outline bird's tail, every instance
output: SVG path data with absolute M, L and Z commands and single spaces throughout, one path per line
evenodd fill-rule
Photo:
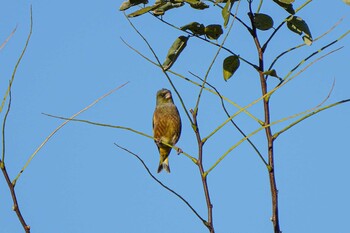
M 170 173 L 170 170 L 168 158 L 169 152 L 170 152 L 168 148 L 165 149 L 165 150 L 162 148 L 160 148 L 160 160 L 157 172 L 160 173 L 163 169 L 168 173 Z
M 170 168 L 168 164 L 169 163 L 162 162 L 164 163 L 160 162 L 158 168 L 157 172 L 160 173 L 163 169 L 168 173 L 170 173 Z

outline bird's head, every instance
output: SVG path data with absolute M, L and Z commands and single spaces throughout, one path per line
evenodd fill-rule
M 158 104 L 169 103 L 173 103 L 172 95 L 170 91 L 171 90 L 168 90 L 164 88 L 162 89 L 157 92 L 156 102 L 157 106 Z

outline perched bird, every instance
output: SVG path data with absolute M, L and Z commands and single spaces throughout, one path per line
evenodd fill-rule
M 156 99 L 156 107 L 153 116 L 153 136 L 159 152 L 160 156 L 160 160 L 157 172 L 161 172 L 163 169 L 170 174 L 170 169 L 168 159 L 170 153 L 172 148 L 162 143 L 162 142 L 166 143 L 170 145 L 174 145 L 178 142 L 181 132 L 181 121 L 180 116 L 178 110 L 173 101 L 171 92 L 166 89 L 162 89 L 157 92 Z

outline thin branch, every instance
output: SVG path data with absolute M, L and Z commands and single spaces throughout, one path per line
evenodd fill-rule
M 134 25 L 128 17 L 127 17 L 125 12 L 124 11 L 124 15 L 126 19 L 127 19 L 129 23 L 136 32 L 142 39 L 147 45 L 151 52 L 154 56 L 157 61 L 158 64 L 164 74 L 172 87 L 177 95 L 180 101 L 185 113 L 186 113 L 187 117 L 193 126 L 193 124 L 192 120 L 188 112 L 184 102 L 180 94 L 176 88 L 174 84 L 166 71 L 165 71 L 163 66 L 162 66 L 160 61 L 157 55 L 152 47 L 148 41 L 139 31 Z
M 87 120 L 82 119 L 78 119 L 74 118 L 75 119 L 65 117 L 57 116 L 45 113 L 41 113 L 47 116 L 55 118 L 64 120 L 69 121 L 79 122 L 93 125 L 98 126 L 110 128 L 120 129 L 132 132 L 148 138 L 154 140 L 156 139 L 152 136 L 137 130 L 127 127 L 123 126 L 119 126 L 102 123 L 95 122 Z M 181 152 L 181 154 L 183 154 L 190 159 L 196 164 L 197 162 L 197 160 L 193 157 L 187 153 L 182 150 L 180 150 Z M 171 145 L 166 142 L 161 141 L 161 143 L 172 148 L 177 151 L 179 151 L 180 148 L 174 145 Z
M 296 65 L 285 77 L 284 80 L 288 78 L 288 76 L 292 73 L 301 65 L 309 59 L 315 55 L 321 52 L 332 45 L 338 42 L 350 33 L 350 30 L 348 30 L 348 31 L 341 35 L 340 37 L 324 46 L 320 49 L 314 52 L 307 57 Z M 337 49 L 338 50 L 344 47 L 343 46 Z M 334 51 L 336 51 L 335 49 Z
M 332 104 L 318 109 L 297 120 L 280 131 L 274 134 L 273 137 L 276 138 L 280 135 L 285 132 L 289 129 L 291 128 L 302 121 L 316 114 L 317 113 L 330 108 L 336 106 L 340 104 L 345 103 L 350 101 L 350 99 L 346 99 Z
M 339 40 L 334 40 L 334 41 L 330 43 L 318 50 L 314 52 L 304 59 L 297 64 L 294 68 L 290 70 L 288 74 L 285 76 L 284 80 L 292 73 L 297 69 L 304 63 L 311 58 L 324 50 L 337 42 Z M 343 47 L 339 48 L 340 49 Z
M 265 132 L 267 143 L 268 165 L 268 173 L 270 184 L 271 195 L 272 211 L 272 215 L 271 220 L 273 224 L 274 233 L 281 233 L 279 222 L 278 199 L 278 194 L 276 181 L 275 177 L 274 162 L 274 139 L 273 139 L 270 125 L 271 119 L 270 104 L 269 100 L 270 94 L 265 98 L 263 98 L 264 120 L 264 124 Z M 261 44 L 257 34 L 257 29 L 254 23 L 254 19 L 252 9 L 252 1 L 250 0 L 249 3 L 249 7 L 250 11 L 248 15 L 251 21 L 252 29 L 252 34 L 258 55 L 259 63 L 259 68 L 258 73 L 260 80 L 261 91 L 263 96 L 269 92 L 268 89 L 267 82 L 264 76 L 264 50 L 261 46 Z
M 314 61 L 309 64 L 301 70 L 291 77 L 287 79 L 279 85 L 274 88 L 268 92 L 244 107 L 240 109 L 235 113 L 232 115 L 221 124 L 202 140 L 206 140 L 208 139 L 212 136 L 218 131 L 226 125 L 232 119 L 238 115 L 243 111 L 254 105 L 263 99 L 268 98 L 266 97 L 270 96 L 276 91 L 298 76 L 305 71 L 311 66 L 325 57 L 339 50 L 340 48 L 333 50 L 326 54 L 318 58 Z
M 254 135 L 256 134 L 267 127 L 271 126 L 273 124 L 269 124 L 265 126 L 262 126 L 252 132 L 241 139 L 227 150 L 224 154 L 220 156 L 220 158 L 204 173 L 208 174 L 224 159 L 227 155 L 241 144 L 246 140 L 250 138 Z M 269 165 L 264 163 L 267 168 Z
M 207 173 L 204 172 L 203 161 L 203 148 L 204 142 L 201 138 L 197 121 L 197 115 L 193 110 L 191 111 L 192 115 L 194 124 L 193 130 L 194 129 L 197 141 L 198 147 L 198 160 L 197 165 L 199 169 L 202 184 L 206 202 L 208 214 L 208 220 L 206 224 L 205 224 L 211 233 L 215 233 L 213 222 L 213 207 L 210 196 L 209 189 L 207 181 Z
M 214 89 L 218 96 L 219 96 L 221 103 L 223 109 L 227 116 L 228 117 L 230 117 L 230 115 L 225 105 L 224 100 L 222 96 L 219 92 L 214 86 L 207 82 L 205 82 L 207 85 Z M 250 139 L 251 138 L 247 138 L 248 143 L 252 146 L 254 150 L 258 155 L 262 161 L 267 167 L 268 165 L 266 161 L 258 149 L 255 145 Z M 247 136 L 239 126 L 231 119 L 230 121 L 234 126 L 241 134 L 243 137 L 247 137 Z M 191 72 L 190 72 L 192 75 L 203 81 L 200 77 L 196 75 Z
M 13 201 L 13 209 L 15 212 L 22 226 L 26 233 L 30 233 L 30 226 L 26 223 L 20 210 L 16 195 L 15 188 L 13 184 L 12 184 L 7 171 L 6 168 L 6 167 L 3 161 L 0 161 L 1 165 L 1 169 L 5 178 L 7 184 L 10 190 L 12 199 Z
M 297 113 L 292 115 L 275 121 L 270 124 L 272 125 L 286 121 L 290 119 L 292 119 L 302 115 L 306 115 L 306 114 L 316 110 L 320 108 L 329 98 L 330 97 L 332 92 L 335 85 L 335 80 L 334 80 L 331 88 L 328 94 L 325 99 L 322 100 L 318 105 L 307 110 L 302 112 Z M 274 139 L 276 139 L 275 136 Z
M 173 24 L 167 21 L 162 18 L 158 17 L 151 13 L 149 14 L 151 14 L 157 19 L 166 24 L 169 26 L 186 33 L 192 37 L 195 37 L 201 40 L 213 45 L 222 49 L 233 55 L 238 56 L 240 60 L 244 62 L 249 65 L 255 69 L 257 69 L 257 66 L 251 62 L 247 60 L 239 55 L 233 52 L 233 51 L 226 47 L 221 44 L 219 44 L 210 40 L 205 37 L 202 37 L 189 31 L 185 31 L 181 29 Z M 231 14 L 234 18 L 236 16 L 231 13 Z M 237 20 L 241 22 L 240 19 L 239 19 L 236 17 Z M 220 7 L 222 8 L 223 7 L 219 5 L 219 7 Z M 209 0 L 209 1 L 214 2 L 214 1 Z M 243 21 L 242 23 L 244 24 Z
M 5 160 L 5 151 L 6 153 L 5 149 L 6 145 L 5 138 L 5 131 L 7 118 L 11 108 L 11 102 L 12 98 L 11 93 L 11 89 L 9 92 L 9 101 L 8 103 L 6 112 L 4 118 L 2 126 L 2 159 L 1 159 L 4 164 Z
M 0 113 L 1 113 L 5 103 L 8 95 L 11 89 L 13 81 L 14 81 L 17 70 L 22 59 L 26 51 L 32 34 L 33 24 L 32 9 L 32 5 L 30 8 L 30 30 L 24 47 L 14 68 L 11 79 L 10 78 L 10 83 L 5 94 L 3 98 L 3 100 L 0 107 Z
M 198 213 L 189 203 L 186 199 L 185 199 L 179 194 L 164 184 L 152 174 L 150 170 L 142 159 L 138 155 L 123 147 L 115 143 L 114 143 L 117 147 L 131 154 L 137 158 L 142 164 L 146 170 L 147 172 L 151 177 L 154 180 L 164 188 L 175 195 L 176 196 L 186 204 L 191 210 L 204 224 L 205 225 L 207 224 L 206 220 L 203 219 Z
M 179 77 L 201 88 L 202 87 L 206 90 L 213 94 L 217 95 L 217 93 L 213 90 L 202 85 L 178 73 L 169 69 L 169 70 L 166 71 L 175 75 Z M 245 109 L 244 109 L 239 105 L 226 97 L 222 95 L 222 97 L 223 99 L 237 108 L 240 109 L 250 117 L 256 121 L 260 124 L 264 123 L 259 119 L 257 118 L 248 111 Z M 159 66 L 161 66 L 159 64 L 153 61 L 149 58 L 137 50 L 121 38 L 122 42 L 132 50 L 142 57 L 143 58 L 154 65 Z
M 274 66 L 277 61 L 282 57 L 292 51 L 302 47 L 306 45 L 307 44 L 303 43 L 288 49 L 285 51 L 279 54 L 273 61 L 268 69 L 269 70 L 271 70 Z M 315 42 L 322 38 L 328 34 L 336 28 L 343 20 L 343 18 L 340 19 L 340 20 L 327 31 L 313 40 L 313 42 Z M 266 79 L 268 78 L 268 74 L 265 78 Z
M 234 15 L 236 14 L 230 13 L 230 15 L 236 18 L 238 22 L 239 21 L 250 33 L 251 28 L 238 17 Z M 224 8 L 224 7 L 218 4 L 213 0 L 208 0 L 209 2 L 214 3 L 214 5 L 222 9 Z M 239 1 L 240 3 L 240 0 Z
M 273 136 L 274 140 L 282 133 L 290 128 L 304 119 L 305 119 L 316 113 L 324 110 L 337 105 L 341 103 L 344 103 L 350 101 L 350 99 L 346 100 L 344 100 L 327 106 L 322 108 L 315 109 L 315 107 L 303 112 L 295 114 L 291 116 L 280 119 L 273 122 L 267 125 L 265 125 L 255 130 L 243 138 L 241 139 L 227 150 L 210 168 L 206 171 L 206 173 L 210 173 L 227 155 L 241 144 L 246 140 L 247 140 L 259 132 L 267 127 L 270 127 L 277 124 L 288 120 L 305 114 L 311 111 L 313 111 L 313 112 L 299 119 L 279 132 L 274 134 Z M 320 104 L 317 106 L 319 106 L 323 104 L 325 100 Z M 267 165 L 268 170 L 270 170 L 269 165 Z M 325 99 L 328 99 L 328 95 L 327 98 Z
M 263 2 L 263 0 L 260 0 L 258 7 L 256 12 L 259 13 L 261 9 Z
M 26 233 L 30 233 L 30 226 L 27 225 L 22 214 L 20 210 L 15 191 L 14 186 L 11 182 L 5 166 L 5 145 L 6 147 L 5 138 L 5 133 L 6 121 L 11 108 L 11 101 L 12 97 L 11 94 L 11 90 L 10 88 L 9 95 L 9 101 L 7 106 L 7 110 L 4 117 L 2 128 L 2 158 L 0 161 L 0 166 L 10 191 L 13 202 L 13 209 L 16 213 L 16 214 Z
M 198 115 L 198 109 L 202 93 L 206 82 L 210 72 L 215 62 L 221 51 L 222 47 L 225 43 L 233 27 L 234 21 L 235 21 L 234 18 L 231 23 L 229 28 L 224 38 L 212 60 L 211 64 L 210 64 L 204 77 L 203 83 L 198 95 L 196 104 L 194 110 L 194 114 Z M 239 7 L 239 3 L 236 8 L 236 12 L 235 15 L 237 14 Z M 240 1 L 239 2 L 240 4 Z
M 105 94 L 94 101 L 86 107 L 73 115 L 64 122 L 53 131 L 40 145 L 31 155 L 21 170 L 13 181 L 13 184 L 14 186 L 21 175 L 30 163 L 32 160 L 41 149 L 55 134 L 58 131 L 70 121 L 74 119 L 75 117 L 84 112 L 96 104 L 103 99 L 121 88 L 129 83 L 130 82 L 127 82 Z
M 7 184 L 10 191 L 13 203 L 13 208 L 23 228 L 26 233 L 30 233 L 30 226 L 26 222 L 20 210 L 16 194 L 14 185 L 11 181 L 7 172 L 5 164 L 5 141 L 5 135 L 6 137 L 5 131 L 7 118 L 11 108 L 11 103 L 12 95 L 11 97 L 12 84 L 14 80 L 16 73 L 18 67 L 25 53 L 31 37 L 33 25 L 32 6 L 30 8 L 30 30 L 26 40 L 26 42 L 21 54 L 18 59 L 13 71 L 11 79 L 9 80 L 9 84 L 0 107 L 0 114 L 6 102 L 7 97 L 9 97 L 7 108 L 4 118 L 2 126 L 2 158 L 0 161 L 0 167 L 1 169 Z M 2 48 L 12 36 L 16 29 L 16 27 L 11 34 L 3 44 L 1 47 Z
M 275 35 L 279 30 L 288 20 L 292 15 L 289 15 L 289 16 L 285 18 L 283 22 L 282 21 L 276 29 L 275 29 L 268 39 L 261 48 L 264 53 L 269 43 Z M 295 11 L 296 14 L 299 11 L 312 1 L 313 0 L 308 0 L 298 8 Z
M 1 51 L 8 42 L 14 34 L 16 32 L 17 26 L 16 26 L 10 34 L 0 46 L 0 49 Z

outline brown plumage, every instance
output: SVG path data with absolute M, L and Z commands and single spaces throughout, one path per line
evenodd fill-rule
M 161 172 L 163 169 L 169 173 L 170 173 L 170 170 L 168 158 L 172 148 L 160 142 L 163 142 L 173 146 L 178 142 L 181 132 L 181 121 L 179 113 L 176 106 L 174 104 L 171 93 L 168 89 L 162 89 L 157 92 L 156 101 L 156 107 L 153 116 L 153 134 L 160 156 L 160 160 L 157 172 Z

